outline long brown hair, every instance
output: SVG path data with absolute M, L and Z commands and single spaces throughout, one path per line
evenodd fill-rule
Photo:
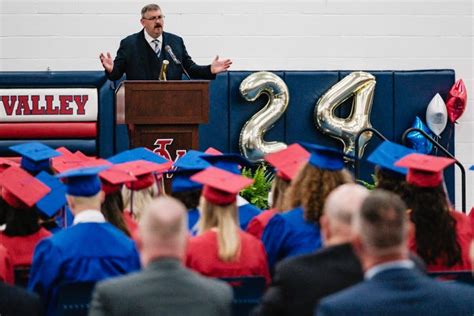
M 284 207 L 285 197 L 285 193 L 290 186 L 290 182 L 283 179 L 277 176 L 275 176 L 273 180 L 272 187 L 272 203 L 271 208 L 275 209 L 280 212 L 286 210 L 282 207 Z
M 442 184 L 434 188 L 424 188 L 406 184 L 406 191 L 402 197 L 410 210 L 411 221 L 415 224 L 415 235 L 417 252 L 422 259 L 428 264 L 435 264 L 439 258 L 446 265 L 450 267 L 461 261 L 461 248 L 457 239 L 456 228 L 456 220 L 450 215 L 451 209 Z
M 116 227 L 130 237 L 131 235 L 127 227 L 123 217 L 124 204 L 122 199 L 121 190 L 114 192 L 106 195 L 104 201 L 101 206 L 101 211 L 107 221 Z
M 319 224 L 319 220 L 322 214 L 324 202 L 331 191 L 341 184 L 352 182 L 352 177 L 348 171 L 344 169 L 339 171 L 332 171 L 319 169 L 307 163 L 299 172 L 292 182 L 289 188 L 286 192 L 285 197 L 284 209 L 287 210 L 300 206 L 304 209 L 304 216 L 307 221 Z
M 213 228 L 217 228 L 218 250 L 218 255 L 221 260 L 225 262 L 230 262 L 239 259 L 240 243 L 237 210 L 237 206 L 235 202 L 231 204 L 222 206 L 211 203 L 204 198 L 201 198 L 200 210 L 201 214 L 198 224 L 198 235 L 199 235 Z

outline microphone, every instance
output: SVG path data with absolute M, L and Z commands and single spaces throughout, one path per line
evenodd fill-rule
M 169 45 L 166 45 L 165 48 L 166 51 L 169 55 L 173 61 L 176 65 L 180 65 L 182 69 L 183 72 L 190 81 L 191 79 L 191 78 L 187 72 L 179 59 L 177 58 L 172 49 Z

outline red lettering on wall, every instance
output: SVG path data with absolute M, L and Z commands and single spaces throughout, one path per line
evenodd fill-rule
M 46 114 L 48 115 L 52 115 L 59 114 L 59 108 L 57 107 L 53 107 L 53 103 L 54 97 L 53 95 L 47 95 L 45 96 L 46 106 Z
M 40 108 L 39 105 L 39 95 L 32 95 L 31 97 L 32 111 L 31 115 L 40 115 L 45 114 L 45 108 Z
M 30 98 L 26 95 L 21 95 L 23 96 L 18 96 L 18 103 L 15 114 L 18 116 L 23 115 L 30 115 L 31 113 L 31 112 L 28 101 L 29 99 Z
M 73 110 L 70 106 L 69 103 L 73 101 L 73 99 L 72 95 L 61 95 L 59 96 L 60 104 L 60 115 L 71 115 L 73 114 Z
M 85 115 L 85 106 L 88 100 L 88 95 L 84 95 L 80 96 L 81 95 L 75 95 L 74 98 L 74 100 L 77 105 L 77 115 Z
M 11 116 L 13 112 L 14 107 L 17 99 L 17 96 L 2 96 L 2 102 L 7 116 Z
M 167 146 L 171 145 L 173 143 L 173 139 L 156 139 L 154 145 L 158 147 L 153 150 L 153 151 L 166 159 L 172 161 L 171 155 L 170 154 L 167 148 Z

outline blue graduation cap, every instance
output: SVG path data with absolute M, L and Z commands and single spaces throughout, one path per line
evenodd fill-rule
M 42 171 L 35 177 L 40 181 L 51 189 L 49 193 L 36 203 L 37 209 L 48 218 L 52 217 L 67 203 L 66 196 L 66 186 L 60 181 L 51 175 L 46 172 Z
M 320 145 L 312 144 L 304 142 L 298 142 L 311 153 L 308 163 L 315 167 L 323 170 L 336 171 L 342 170 L 344 167 L 344 158 L 345 154 L 341 151 L 328 147 Z
M 56 175 L 57 178 L 66 179 L 67 194 L 74 196 L 90 197 L 98 193 L 101 189 L 101 183 L 99 178 L 98 173 L 108 168 L 107 166 L 100 166 L 98 167 L 91 167 L 71 170 L 60 174 Z
M 473 165 L 468 169 L 470 170 L 474 170 L 474 165 Z
M 196 182 L 191 180 L 190 177 L 202 170 L 192 170 L 180 169 L 173 172 L 173 176 L 171 186 L 172 192 L 178 192 L 198 190 L 202 189 L 202 184 Z
M 29 142 L 21 144 L 12 146 L 8 148 L 22 156 L 21 163 L 21 167 L 26 170 L 30 172 L 35 173 L 40 171 L 49 169 L 49 159 L 54 157 L 62 155 L 53 149 L 41 143 L 37 142 Z
M 140 147 L 125 151 L 124 151 L 107 159 L 109 161 L 115 164 L 129 162 L 139 160 L 144 160 L 160 164 L 167 162 L 168 160 L 148 149 L 144 147 Z
M 211 166 L 211 164 L 207 161 L 202 158 L 208 156 L 210 156 L 209 155 L 199 151 L 193 150 L 189 150 L 186 154 L 179 158 L 173 165 L 174 167 L 179 169 L 194 170 L 198 171 L 201 170 L 205 169 Z
M 406 175 L 409 169 L 403 167 L 399 167 L 395 166 L 395 162 L 404 157 L 417 151 L 406 147 L 389 141 L 384 141 L 368 156 L 367 161 L 373 164 L 378 165 L 382 168 L 401 174 Z
M 219 155 L 203 156 L 202 159 L 206 160 L 213 166 L 217 168 L 222 169 L 235 174 L 242 174 L 239 167 L 252 167 L 252 163 L 248 160 L 242 156 L 238 154 L 222 154 L 224 155 Z

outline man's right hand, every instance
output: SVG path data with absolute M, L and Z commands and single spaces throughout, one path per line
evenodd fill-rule
M 114 63 L 112 58 L 110 52 L 107 52 L 107 54 L 101 53 L 99 57 L 102 64 L 102 65 L 107 72 L 110 73 L 112 72 Z

